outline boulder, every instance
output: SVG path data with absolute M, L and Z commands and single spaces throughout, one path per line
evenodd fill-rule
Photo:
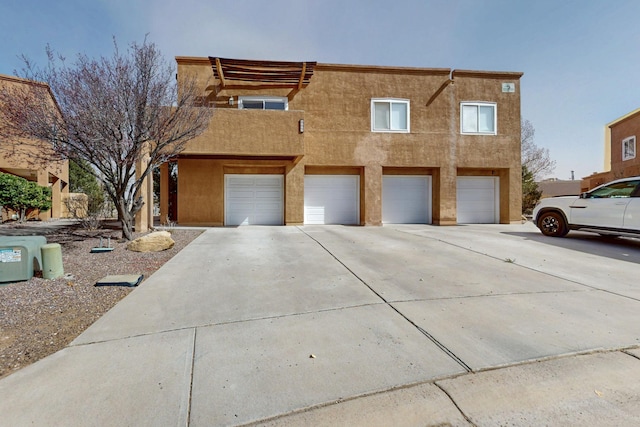
M 166 250 L 172 248 L 175 243 L 168 231 L 157 231 L 135 239 L 127 244 L 127 249 L 132 251 L 143 252 L 154 252 Z

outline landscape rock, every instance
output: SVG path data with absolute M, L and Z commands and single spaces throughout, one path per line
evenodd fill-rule
M 157 231 L 135 239 L 127 244 L 127 249 L 132 251 L 141 252 L 157 252 L 169 249 L 173 247 L 175 243 L 168 231 Z

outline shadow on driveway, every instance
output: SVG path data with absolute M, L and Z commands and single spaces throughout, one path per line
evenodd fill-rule
M 617 238 L 601 236 L 593 233 L 579 232 L 573 231 L 563 238 L 558 238 L 545 236 L 539 233 L 517 232 L 501 232 L 503 234 L 521 237 L 525 239 L 557 247 L 581 252 L 597 256 L 608 257 L 608 258 L 640 264 L 640 239 L 621 237 Z

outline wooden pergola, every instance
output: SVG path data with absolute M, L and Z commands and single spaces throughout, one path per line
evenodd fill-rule
M 220 82 L 220 89 L 248 88 L 253 89 L 278 88 L 291 89 L 296 92 L 304 88 L 309 84 L 314 72 L 316 62 L 294 62 L 247 60 L 230 59 L 215 57 L 209 57 L 215 78 Z

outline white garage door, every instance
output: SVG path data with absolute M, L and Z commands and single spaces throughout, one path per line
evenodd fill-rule
M 283 175 L 257 175 L 235 174 L 225 174 L 225 225 L 229 226 L 236 225 L 283 225 Z
M 304 187 L 304 224 L 359 224 L 359 175 L 306 175 Z
M 382 202 L 382 219 L 383 223 L 394 224 L 429 224 L 432 222 L 431 203 L 431 176 L 383 175 Z
M 469 177 L 457 177 L 457 222 L 461 224 L 468 223 L 466 224 L 499 223 L 499 182 L 498 177 L 470 176 Z

